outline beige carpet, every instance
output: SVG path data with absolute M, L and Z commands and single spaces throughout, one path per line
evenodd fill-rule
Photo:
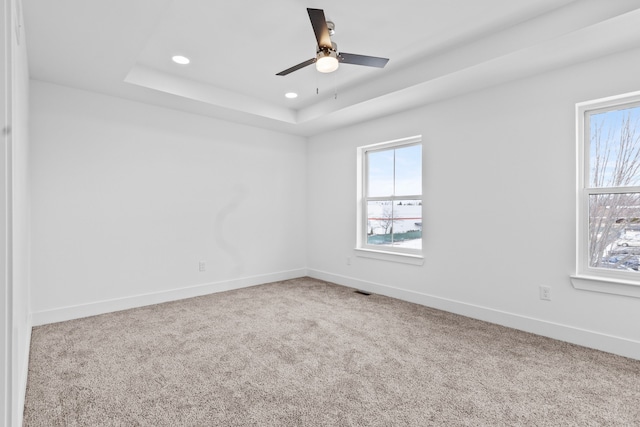
M 640 426 L 640 361 L 603 353 L 377 295 L 363 296 L 348 288 L 308 278 L 303 278 L 39 327 L 33 330 L 25 413 L 25 426 L 537 426 Z

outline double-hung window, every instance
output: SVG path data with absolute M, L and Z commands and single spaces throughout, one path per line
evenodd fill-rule
M 578 212 L 577 273 L 573 281 L 575 287 L 640 297 L 640 92 L 599 100 L 577 104 L 578 164 Z
M 422 145 L 420 136 L 416 136 L 384 143 L 360 147 L 358 152 L 359 172 L 358 249 L 376 252 L 386 252 L 419 257 L 422 252 Z

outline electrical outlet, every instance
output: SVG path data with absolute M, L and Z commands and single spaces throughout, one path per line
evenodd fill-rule
M 547 286 L 540 286 L 539 289 L 540 295 L 540 299 L 543 300 L 551 301 L 551 287 Z
M 206 262 L 204 261 L 199 261 L 199 271 L 202 272 L 206 271 Z
M 351 257 L 347 257 L 346 259 L 346 263 L 347 265 L 351 265 Z

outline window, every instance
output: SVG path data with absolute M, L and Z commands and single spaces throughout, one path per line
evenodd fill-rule
M 358 248 L 373 251 L 418 256 L 422 253 L 422 152 L 421 137 L 417 136 L 389 142 L 361 147 L 358 152 L 359 172 Z
M 636 93 L 584 103 L 577 104 L 578 164 L 578 229 L 577 277 L 586 276 L 627 286 L 626 290 L 640 297 L 640 207 L 640 93 Z M 636 286 L 632 290 L 628 286 Z M 601 288 L 595 290 L 608 291 Z

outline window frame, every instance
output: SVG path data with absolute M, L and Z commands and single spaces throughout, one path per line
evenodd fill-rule
M 409 137 L 358 147 L 357 156 L 358 174 L 357 207 L 357 231 L 356 252 L 358 256 L 412 264 L 421 265 L 423 258 L 423 243 L 420 249 L 407 248 L 367 244 L 368 221 L 367 214 L 367 202 L 372 201 L 382 201 L 389 200 L 393 202 L 399 200 L 420 200 L 422 204 L 421 209 L 421 218 L 424 218 L 423 209 L 423 201 L 424 187 L 419 195 L 417 194 L 398 196 L 393 195 L 385 196 L 367 196 L 368 178 L 368 168 L 367 153 L 420 145 L 422 146 L 422 135 L 418 135 Z M 424 154 L 421 163 L 421 179 L 423 179 L 424 171 Z
M 578 289 L 622 295 L 640 297 L 640 273 L 611 269 L 593 267 L 589 266 L 589 221 L 590 197 L 594 195 L 627 194 L 631 193 L 640 194 L 640 185 L 617 187 L 591 187 L 590 181 L 591 175 L 590 153 L 591 147 L 590 117 L 595 114 L 640 106 L 640 92 L 635 92 L 584 102 L 576 104 L 577 185 L 576 204 L 577 226 L 576 235 L 576 273 L 571 278 L 573 286 Z

